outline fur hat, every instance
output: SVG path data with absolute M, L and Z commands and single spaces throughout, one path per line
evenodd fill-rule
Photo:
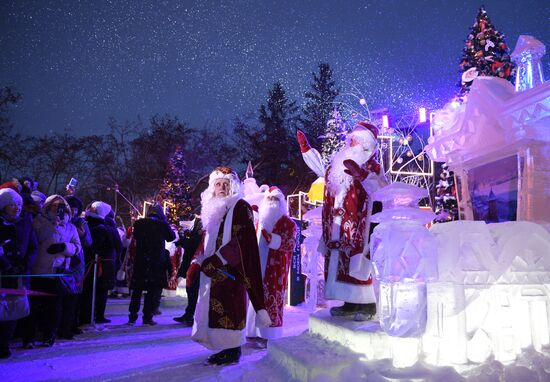
M 266 198 L 269 196 L 274 196 L 278 198 L 280 200 L 284 200 L 284 195 L 280 189 L 276 186 L 271 186 L 265 193 L 264 198 Z
M 207 189 L 214 190 L 214 184 L 217 179 L 226 179 L 230 181 L 231 191 L 231 195 L 240 194 L 240 188 L 241 183 L 239 178 L 236 172 L 229 167 L 225 166 L 220 166 L 215 168 L 209 177 L 209 185 Z
M 358 140 L 362 146 L 371 147 L 376 147 L 378 143 L 377 141 L 378 135 L 378 129 L 373 125 L 365 121 L 359 121 L 356 125 L 352 131 L 348 134 L 347 138 L 349 141 L 352 137 Z
M 287 211 L 287 205 L 285 196 L 280 189 L 276 186 L 272 186 L 264 192 L 264 197 L 261 204 L 266 203 L 267 203 L 268 199 L 268 197 L 275 197 L 278 199 L 282 213 L 285 214 Z
M 4 210 L 5 207 L 9 205 L 14 203 L 19 205 L 21 207 L 23 203 L 22 197 L 15 191 L 11 188 L 2 188 L 4 189 L 0 189 L 0 211 Z
M 15 191 L 19 193 L 19 191 L 20 193 L 22 188 L 20 182 L 15 178 L 10 179 L 12 180 L 7 181 L 0 185 L 0 189 L 10 188 Z
M 86 216 L 95 217 L 95 218 L 104 219 L 107 215 L 112 209 L 110 205 L 104 202 L 100 201 L 94 201 L 88 208 L 86 212 Z
M 56 200 L 60 200 L 64 203 L 67 213 L 70 217 L 72 216 L 72 212 L 69 205 L 63 196 L 62 196 L 58 194 L 54 194 L 49 196 L 45 199 L 42 209 L 43 212 L 46 213 L 50 207 Z

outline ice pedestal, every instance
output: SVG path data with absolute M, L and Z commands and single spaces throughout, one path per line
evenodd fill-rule
M 401 337 L 414 337 L 422 335 L 425 329 L 427 313 L 426 281 L 437 278 L 436 242 L 434 236 L 423 226 L 434 218 L 433 212 L 421 210 L 417 207 L 419 199 L 427 196 L 427 191 L 412 185 L 396 182 L 378 191 L 373 195 L 375 200 L 382 201 L 383 211 L 372 216 L 372 221 L 381 223 L 374 229 L 370 242 L 371 248 L 371 259 L 373 263 L 376 277 L 380 285 L 380 295 L 378 305 L 381 328 L 390 335 Z
M 424 333 L 427 317 L 427 299 L 426 284 L 422 282 L 381 282 L 380 285 L 379 307 L 380 323 L 381 328 L 386 332 L 394 336 L 403 337 L 415 337 L 420 336 Z

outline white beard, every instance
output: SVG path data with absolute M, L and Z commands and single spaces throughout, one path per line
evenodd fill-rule
M 213 197 L 205 201 L 203 201 L 201 209 L 201 217 L 205 230 L 208 231 L 213 227 L 218 227 L 220 224 L 223 218 L 231 206 L 239 199 L 239 195 L 229 196 L 220 198 L 216 197 Z
M 331 168 L 327 181 L 328 179 L 327 185 L 332 193 L 336 194 L 342 191 L 347 191 L 350 187 L 353 181 L 353 177 L 343 172 L 346 168 L 343 163 L 346 160 L 350 159 L 356 162 L 360 166 L 366 163 L 372 156 L 372 151 L 366 150 L 362 145 L 357 145 L 352 147 L 345 147 L 335 154 L 331 162 Z
M 286 210 L 282 203 L 280 203 L 269 201 L 262 201 L 259 207 L 258 213 L 259 215 L 259 225 L 264 228 L 268 231 L 271 232 L 274 226 L 281 217 L 285 214 Z

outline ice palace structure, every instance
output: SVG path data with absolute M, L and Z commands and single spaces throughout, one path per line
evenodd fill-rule
M 434 134 L 425 150 L 433 161 L 446 162 L 458 178 L 461 220 L 432 226 L 429 230 L 424 224 L 433 219 L 433 212 L 418 209 L 418 200 L 428 195 L 427 191 L 407 184 L 395 183 L 377 192 L 373 198 L 383 202 L 383 211 L 372 218 L 379 223 L 370 241 L 371 259 L 379 290 L 377 321 L 357 322 L 341 317 L 331 317 L 327 309 L 310 314 L 308 333 L 268 343 L 268 356 L 286 369 L 294 380 L 339 380 L 352 377 L 358 362 L 390 360 L 394 368 L 408 368 L 420 363 L 436 366 L 450 366 L 460 373 L 488 362 L 513 363 L 526 351 L 537 353 L 548 349 L 550 342 L 550 186 L 550 82 L 543 81 L 539 58 L 546 52 L 544 46 L 531 36 L 521 36 L 512 56 L 520 68 L 515 87 L 501 78 L 480 77 L 474 80 L 467 102 L 449 104 L 434 115 Z M 305 262 L 302 268 L 312 277 L 310 289 L 316 302 L 316 277 L 319 273 L 316 248 L 320 232 L 319 209 L 306 213 L 304 219 L 310 220 L 302 249 Z M 540 366 L 546 371 L 550 365 Z

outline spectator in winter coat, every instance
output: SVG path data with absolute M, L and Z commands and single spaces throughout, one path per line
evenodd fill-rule
M 71 217 L 71 210 L 65 199 L 59 195 L 51 195 L 46 199 L 42 212 L 33 222 L 33 226 L 37 235 L 39 246 L 39 250 L 37 260 L 33 267 L 33 274 L 45 274 L 68 273 L 72 256 L 79 256 L 82 247 L 76 228 L 70 221 Z M 31 305 L 31 318 L 39 327 L 43 328 L 44 337 L 43 346 L 53 346 L 61 318 L 63 301 L 65 293 L 65 286 L 60 277 L 34 277 L 31 282 L 32 289 L 52 294 L 52 297 L 41 297 L 34 300 L 38 303 Z M 23 341 L 25 347 L 33 348 L 35 324 L 24 335 Z M 66 282 L 71 283 L 70 277 Z
M 90 230 L 92 238 L 92 246 L 85 250 L 85 260 L 87 264 L 92 264 L 96 254 L 98 255 L 97 276 L 96 287 L 95 314 L 94 321 L 97 323 L 110 323 L 109 319 L 105 318 L 105 310 L 107 301 L 108 291 L 114 287 L 115 279 L 115 265 L 117 250 L 120 246 L 120 239 L 116 231 L 104 220 L 112 209 L 109 204 L 99 201 L 95 201 L 90 206 L 86 212 L 86 217 Z M 84 286 L 80 320 L 82 324 L 90 323 L 91 318 L 93 279 L 93 272 L 90 270 L 84 282 Z
M 28 214 L 21 214 L 22 202 L 21 196 L 11 189 L 2 189 L 0 192 L 0 273 L 4 275 L 29 274 L 37 253 L 37 245 L 36 236 L 32 227 L 32 217 Z M 0 358 L 8 358 L 11 354 L 8 345 L 15 328 L 16 320 L 10 320 L 8 321 L 0 321 Z M 26 283 L 29 279 L 17 278 L 1 279 L 1 288 L 12 288 L 17 289 L 21 283 L 27 287 Z
M 71 209 L 72 215 L 71 221 L 76 228 L 82 247 L 82 249 L 79 254 L 72 257 L 69 266 L 69 270 L 70 276 L 67 276 L 68 281 L 67 285 L 72 285 L 74 288 L 67 289 L 64 297 L 61 321 L 59 329 L 58 338 L 72 339 L 74 334 L 81 334 L 82 332 L 78 327 L 78 316 L 80 312 L 81 299 L 85 266 L 84 259 L 84 249 L 90 247 L 92 243 L 91 234 L 87 223 L 85 219 L 81 217 L 83 205 L 80 199 L 75 196 L 67 196 L 66 199 Z
M 142 292 L 147 291 L 144 302 L 143 312 L 143 323 L 147 325 L 156 325 L 152 318 L 154 314 L 159 308 L 162 289 L 168 286 L 167 274 L 173 274 L 172 264 L 165 248 L 165 244 L 174 240 L 176 236 L 168 223 L 160 205 L 154 205 L 149 208 L 147 217 L 136 221 L 134 225 L 133 235 L 136 245 L 136 252 L 132 279 L 131 284 L 132 294 L 129 309 L 129 324 L 133 325 L 137 320 Z
M 113 293 L 116 283 L 116 273 L 120 266 L 120 259 L 122 255 L 123 249 L 122 239 L 116 223 L 115 214 L 112 209 L 107 215 L 105 219 L 106 226 L 112 237 L 113 243 L 115 250 L 115 262 L 113 266 L 113 271 L 115 275 L 115 281 L 113 287 L 108 291 Z
M 36 190 L 31 193 L 31 197 L 34 201 L 37 206 L 38 204 L 39 209 L 39 213 L 32 215 L 35 216 L 40 213 L 43 207 L 44 203 L 46 199 L 46 195 L 45 195 L 41 192 L 37 190 Z

